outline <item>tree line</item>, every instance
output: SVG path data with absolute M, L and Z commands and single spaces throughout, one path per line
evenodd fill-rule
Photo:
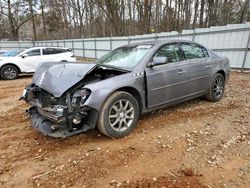
M 25 39 L 36 40 L 59 39 L 99 37 L 103 37 L 132 35 L 158 32 L 179 31 L 184 29 L 203 28 L 212 26 L 225 25 L 231 23 L 242 23 L 250 20 L 250 5 L 249 0 L 0 0 L 0 40 L 16 40 Z

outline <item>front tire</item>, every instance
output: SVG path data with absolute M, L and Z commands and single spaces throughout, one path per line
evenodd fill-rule
M 205 96 L 206 99 L 212 102 L 215 102 L 220 101 L 224 93 L 225 81 L 225 79 L 222 74 L 218 73 L 216 73 L 213 77 L 210 85 L 209 90 L 207 94 Z
M 105 102 L 100 112 L 99 118 L 98 121 L 97 126 L 100 131 L 101 132 L 109 137 L 114 138 L 118 138 L 123 137 L 127 135 L 134 130 L 137 124 L 139 117 L 139 108 L 137 100 L 130 94 L 125 92 L 119 91 L 114 93 L 105 101 Z
M 17 68 L 15 66 L 11 65 L 7 65 L 3 67 L 2 66 L 0 73 L 2 78 L 6 80 L 13 80 L 17 78 L 19 72 Z

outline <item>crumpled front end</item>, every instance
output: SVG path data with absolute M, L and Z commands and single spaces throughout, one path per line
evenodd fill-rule
M 60 63 L 42 63 L 37 69 L 33 77 L 32 83 L 25 88 L 21 99 L 31 105 L 31 108 L 27 111 L 31 118 L 32 126 L 42 132 L 43 134 L 56 137 L 66 137 L 95 128 L 98 117 L 99 109 L 90 105 L 86 106 L 88 98 L 92 98 L 94 101 L 93 97 L 89 97 L 92 91 L 84 86 L 99 82 L 101 85 L 101 81 L 107 79 L 126 73 L 128 71 L 99 66 L 92 64 L 82 64 L 72 63 L 68 64 Z
M 96 110 L 84 105 L 84 103 L 87 99 L 91 92 L 87 89 L 78 89 L 74 92 L 67 92 L 62 96 L 57 98 L 52 95 L 34 84 L 29 84 L 25 89 L 22 97 L 20 97 L 32 106 L 27 112 L 31 119 L 32 126 L 44 134 L 54 137 L 65 137 L 70 136 L 81 133 L 94 128 L 98 117 L 98 113 Z

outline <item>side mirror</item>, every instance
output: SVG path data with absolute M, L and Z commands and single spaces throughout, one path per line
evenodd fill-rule
M 150 63 L 150 67 L 156 66 L 159 65 L 166 64 L 168 62 L 168 58 L 166 57 L 154 57 L 153 60 L 154 61 Z
M 21 57 L 24 58 L 28 57 L 28 54 L 22 54 Z

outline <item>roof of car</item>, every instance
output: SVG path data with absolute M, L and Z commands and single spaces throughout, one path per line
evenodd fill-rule
M 61 47 L 47 46 L 34 46 L 36 47 L 25 48 L 27 49 L 31 49 L 44 48 L 49 48 L 62 49 L 68 49 L 70 48 Z
M 189 40 L 173 39 L 169 39 L 167 40 L 159 40 L 147 41 L 135 43 L 133 43 L 129 45 L 126 46 L 130 46 L 143 45 L 149 45 L 162 44 L 166 43 L 181 42 L 185 42 L 190 43 L 197 44 L 201 46 L 204 46 L 200 44 Z

